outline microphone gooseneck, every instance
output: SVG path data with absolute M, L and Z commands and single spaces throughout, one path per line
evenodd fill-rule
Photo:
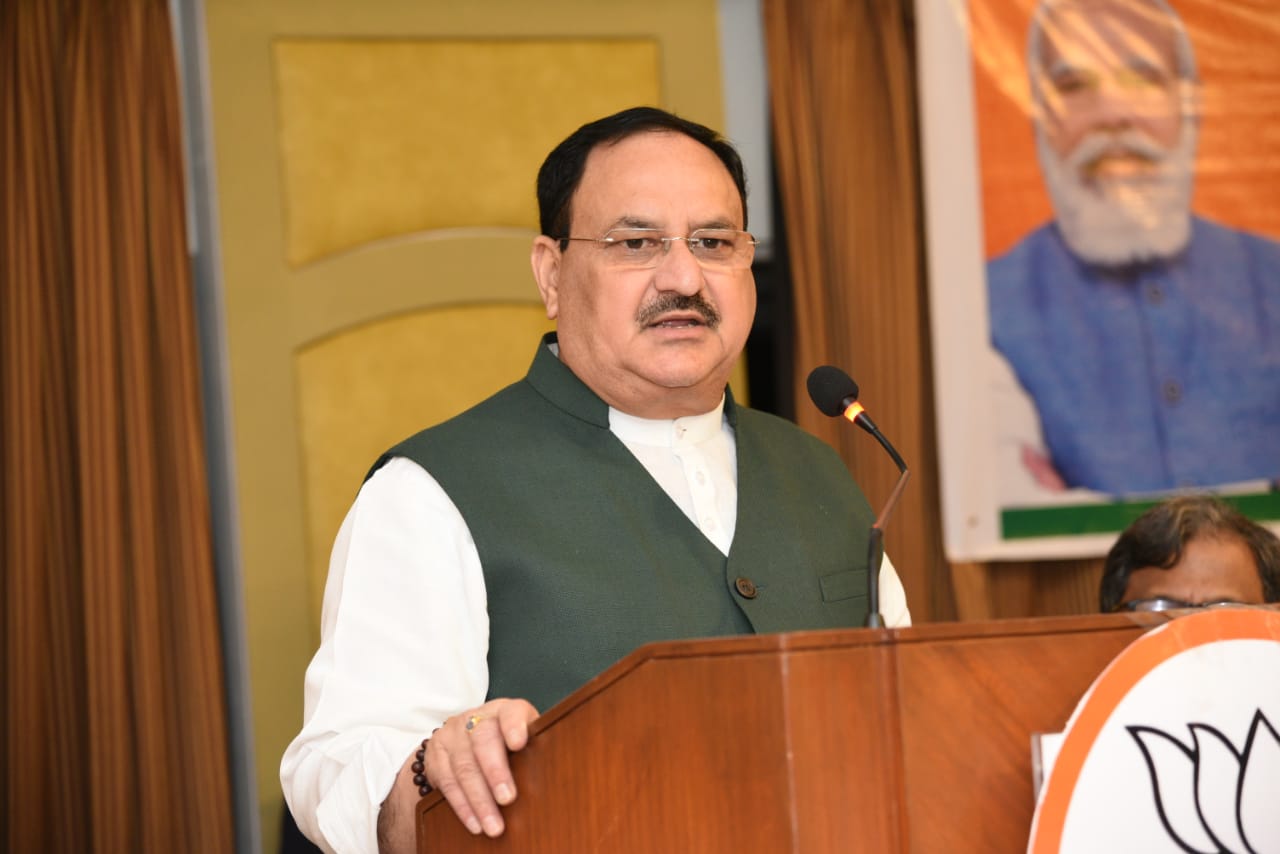
M 883 558 L 883 532 L 909 478 L 909 471 L 901 456 L 873 422 L 858 401 L 858 385 L 842 370 L 834 366 L 824 365 L 816 368 L 808 375 L 807 384 L 809 395 L 819 410 L 828 416 L 845 418 L 870 433 L 891 457 L 899 471 L 899 477 L 869 532 L 868 547 L 868 606 L 867 627 L 876 628 L 884 626 L 883 618 L 879 612 L 879 573 Z

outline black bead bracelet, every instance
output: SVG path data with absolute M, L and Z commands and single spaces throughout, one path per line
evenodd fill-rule
M 411 766 L 411 768 L 414 773 L 413 781 L 418 787 L 420 797 L 424 797 L 432 791 L 432 787 L 425 774 L 425 755 L 429 738 L 423 738 L 421 745 L 415 754 L 415 760 Z

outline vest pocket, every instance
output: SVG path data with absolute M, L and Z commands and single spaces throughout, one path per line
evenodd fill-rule
M 821 577 L 820 580 L 823 602 L 834 602 L 857 597 L 866 598 L 866 591 L 867 575 L 866 570 L 850 570 Z

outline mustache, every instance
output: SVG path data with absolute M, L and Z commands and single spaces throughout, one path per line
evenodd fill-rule
M 1074 171 L 1091 166 L 1104 155 L 1117 152 L 1136 156 L 1156 164 L 1163 162 L 1170 152 L 1146 134 L 1137 130 L 1131 129 L 1119 133 L 1097 132 L 1091 133 L 1080 142 L 1066 157 L 1066 165 Z
M 676 311 L 686 312 L 690 311 L 698 313 L 708 327 L 715 328 L 720 324 L 721 317 L 714 307 L 700 294 L 692 295 L 666 292 L 641 309 L 637 317 L 637 323 L 642 327 L 647 327 L 665 313 Z

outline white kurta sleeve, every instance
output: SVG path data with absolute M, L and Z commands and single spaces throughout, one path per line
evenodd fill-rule
M 487 692 L 488 620 L 483 576 L 473 540 L 457 508 L 432 477 L 415 463 L 396 457 L 365 482 L 340 529 L 333 548 L 324 598 L 320 645 L 305 674 L 304 727 L 285 752 L 280 768 L 284 795 L 302 832 L 327 851 L 376 853 L 377 813 L 407 756 L 447 717 L 482 703 Z
M 880 611 L 886 627 L 904 627 L 912 625 L 904 588 L 893 564 L 886 553 L 883 559 L 878 580 L 878 585 L 880 604 Z

